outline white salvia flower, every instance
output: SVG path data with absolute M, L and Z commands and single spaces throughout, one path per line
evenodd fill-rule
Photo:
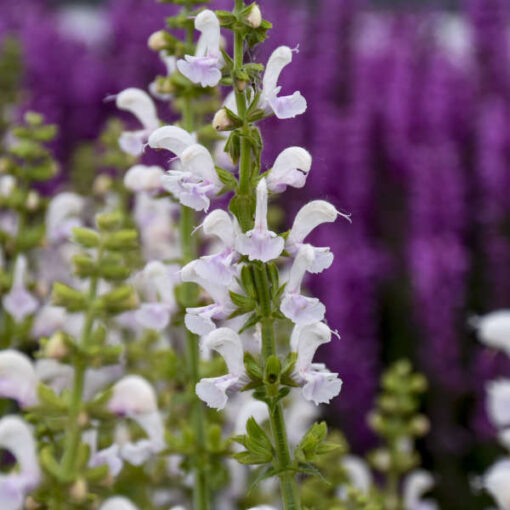
M 124 179 L 124 186 L 134 192 L 157 192 L 161 187 L 161 179 L 164 174 L 164 170 L 160 167 L 156 165 L 151 166 L 143 165 L 135 165 L 126 172 Z
M 0 351 L 0 396 L 4 398 L 10 398 L 16 401 L 21 408 L 37 404 L 36 388 L 37 384 L 37 380 L 33 364 L 29 358 L 24 354 L 18 351 L 11 349 Z
M 144 144 L 151 133 L 159 127 L 159 121 L 155 105 L 151 97 L 143 90 L 136 88 L 128 88 L 120 92 L 116 97 L 116 104 L 117 108 L 132 113 L 140 122 L 143 126 L 143 129 L 135 131 L 127 131 L 123 132 L 119 139 L 119 146 L 125 152 L 134 156 L 140 155 L 143 151 Z
M 219 328 L 205 337 L 204 342 L 204 347 L 218 352 L 224 359 L 229 373 L 221 377 L 207 378 L 202 379 L 196 386 L 196 393 L 200 399 L 204 401 L 208 406 L 220 410 L 224 408 L 228 399 L 228 395 L 241 389 L 249 380 L 245 370 L 243 359 L 244 355 L 241 339 L 237 333 L 229 328 Z
M 31 335 L 36 338 L 49 337 L 59 330 L 63 330 L 68 319 L 68 316 L 64 308 L 46 304 L 40 308 L 34 318 L 32 326 Z
M 49 204 L 46 215 L 46 236 L 52 242 L 57 243 L 69 240 L 72 234 L 73 227 L 81 227 L 83 223 L 79 216 L 83 213 L 85 205 L 85 199 L 76 193 L 68 192 L 63 192 L 52 198 Z
M 11 195 L 14 190 L 16 185 L 16 178 L 10 175 L 2 175 L 4 176 L 0 176 L 0 196 L 5 197 L 9 197 L 7 196 Z
M 495 463 L 483 477 L 483 486 L 491 495 L 497 503 L 500 510 L 508 510 L 510 507 L 510 459 L 506 458 Z
M 291 349 L 297 353 L 297 359 L 294 371 L 293 377 L 303 388 L 303 395 L 306 400 L 314 402 L 317 405 L 323 403 L 327 403 L 333 398 L 339 394 L 342 386 L 342 381 L 338 378 L 338 374 L 329 371 L 324 364 L 318 363 L 313 363 L 313 358 L 318 347 L 323 344 L 331 341 L 331 329 L 323 323 L 319 322 L 303 327 L 296 326 L 291 337 Z
M 199 211 L 208 209 L 210 204 L 210 198 L 221 190 L 222 184 L 216 172 L 213 158 L 205 147 L 196 143 L 193 136 L 180 128 L 173 126 L 165 126 L 155 131 L 149 138 L 149 146 L 156 149 L 165 149 L 174 153 L 180 160 L 181 168 L 167 172 L 161 179 L 162 187 L 174 195 L 182 204 Z
M 224 248 L 218 253 L 211 255 L 201 257 L 195 265 L 195 270 L 200 277 L 214 283 L 220 281 L 226 286 L 230 285 L 236 273 L 236 268 L 235 264 L 239 258 L 238 253 L 234 250 L 237 227 L 235 222 L 228 213 L 220 209 L 218 209 L 208 214 L 202 225 L 204 234 L 208 236 L 212 235 L 220 239 Z
M 214 320 L 224 320 L 236 309 L 230 298 L 228 287 L 222 282 L 214 282 L 199 275 L 197 269 L 200 265 L 200 260 L 195 260 L 183 267 L 181 271 L 181 278 L 183 282 L 192 282 L 196 283 L 204 289 L 210 296 L 215 303 L 201 307 L 187 308 L 185 318 L 186 327 L 192 332 L 198 335 L 205 335 L 213 331 L 216 327 Z
M 284 240 L 275 233 L 269 230 L 267 222 L 268 194 L 266 181 L 263 177 L 260 181 L 257 187 L 257 196 L 256 203 L 255 224 L 253 229 L 245 233 L 238 235 L 236 241 L 236 248 L 239 253 L 248 256 L 249 260 L 258 260 L 265 262 L 275 259 L 280 255 L 284 247 Z
M 346 455 L 342 457 L 342 466 L 346 471 L 351 485 L 363 494 L 367 494 L 371 488 L 372 482 L 372 476 L 369 468 L 364 460 L 354 455 Z
M 173 75 L 177 69 L 177 59 L 174 55 L 169 55 L 166 50 L 159 51 L 159 56 L 161 60 L 165 66 L 166 70 L 166 75 L 169 77 Z M 158 99 L 164 101 L 170 100 L 174 95 L 170 93 L 163 93 L 158 90 L 157 83 L 157 79 L 150 83 L 148 88 L 151 94 Z
M 487 411 L 492 424 L 499 428 L 505 428 L 510 427 L 510 379 L 502 379 L 500 380 L 490 382 L 487 386 Z
M 20 469 L 9 474 L 2 474 L 0 477 L 0 498 L 2 510 L 23 510 L 25 497 L 33 491 L 40 481 L 40 470 L 38 464 L 36 449 L 36 444 L 31 430 L 24 420 L 16 416 L 7 416 L 0 420 L 0 447 L 9 451 L 15 458 Z
M 33 314 L 38 309 L 38 302 L 34 296 L 26 289 L 24 280 L 25 280 L 27 262 L 25 255 L 18 255 L 15 264 L 12 284 L 9 293 L 4 296 L 2 301 L 4 308 L 13 318 L 17 323 L 21 322 L 27 317 Z
M 432 489 L 434 485 L 434 480 L 431 474 L 424 470 L 419 469 L 412 472 L 405 478 L 403 485 L 403 502 L 404 510 L 432 510 L 437 509 L 437 505 L 434 502 L 422 499 L 424 494 Z
M 281 152 L 276 159 L 272 168 L 267 176 L 267 185 L 269 190 L 278 193 L 285 191 L 288 186 L 297 188 L 301 188 L 305 185 L 307 176 L 311 168 L 312 160 L 310 153 L 303 148 L 299 147 L 289 147 Z
M 315 255 L 313 247 L 309 245 L 302 245 L 299 250 L 290 271 L 289 279 L 284 292 L 280 308 L 281 312 L 288 318 L 297 325 L 307 325 L 322 321 L 325 314 L 325 306 L 316 298 L 303 296 L 301 293 L 301 285 L 305 274 L 315 261 Z
M 108 404 L 109 410 L 116 415 L 133 419 L 146 433 L 149 439 L 143 439 L 133 442 L 128 441 L 120 445 L 121 456 L 133 465 L 142 465 L 150 456 L 163 450 L 165 446 L 163 421 L 158 409 L 154 389 L 143 377 L 136 375 L 130 375 L 124 377 L 113 386 L 113 394 Z
M 296 215 L 293 224 L 286 241 L 286 250 L 292 255 L 296 254 L 304 243 L 304 239 L 318 226 L 324 223 L 330 223 L 335 221 L 340 214 L 348 219 L 348 217 L 339 213 L 333 205 L 323 200 L 315 200 L 308 203 L 301 208 Z M 312 247 L 314 254 L 314 261 L 307 270 L 312 273 L 319 273 L 331 266 L 334 256 L 328 247 Z
M 82 441 L 90 447 L 90 454 L 88 466 L 92 468 L 103 465 L 107 466 L 111 476 L 116 477 L 119 475 L 122 470 L 124 463 L 120 453 L 120 446 L 114 442 L 110 447 L 97 451 L 98 430 L 94 429 L 86 430 L 82 435 Z
M 136 286 L 147 301 L 143 303 L 135 313 L 135 320 L 143 327 L 160 331 L 166 328 L 169 323 L 171 314 L 175 309 L 176 305 L 174 293 L 174 289 L 177 282 L 178 270 L 178 266 L 168 266 L 158 261 L 153 261 L 148 263 L 142 271 L 136 276 Z
M 503 350 L 506 354 L 510 356 L 510 310 L 499 310 L 474 319 L 473 322 L 478 331 L 479 339 L 484 343 L 490 347 Z
M 278 85 L 278 80 L 283 68 L 287 66 L 292 60 L 292 50 L 286 46 L 281 46 L 273 52 L 268 61 L 263 78 L 263 89 L 261 99 L 261 107 L 268 112 L 272 111 L 280 119 L 292 118 L 305 112 L 307 107 L 306 100 L 298 90 L 289 96 L 277 97 L 282 87 Z
M 216 86 L 222 78 L 221 68 L 223 67 L 223 61 L 220 49 L 220 23 L 214 12 L 210 10 L 204 10 L 195 18 L 195 28 L 202 33 L 199 39 L 194 56 L 185 55 L 185 59 L 178 60 L 177 65 L 178 70 L 192 82 L 199 84 L 203 87 Z
M 116 496 L 108 499 L 100 506 L 99 510 L 138 510 L 138 508 L 128 499 L 124 497 Z

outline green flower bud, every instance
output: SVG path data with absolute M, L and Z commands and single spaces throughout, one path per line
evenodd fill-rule
M 87 248 L 97 248 L 100 244 L 100 238 L 99 234 L 95 231 L 93 229 L 77 227 L 72 230 L 73 240 L 79 244 Z
M 248 7 L 248 11 L 244 17 L 244 22 L 249 26 L 254 29 L 259 28 L 262 22 L 262 16 L 260 8 L 257 3 L 253 3 Z

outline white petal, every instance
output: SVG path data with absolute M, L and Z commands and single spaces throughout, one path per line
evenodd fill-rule
M 208 193 L 212 191 L 213 185 L 206 186 L 202 185 L 198 178 L 194 178 L 190 172 L 185 172 L 171 171 L 162 177 L 161 183 L 163 188 L 174 195 L 174 196 L 181 204 L 198 211 L 208 210 L 210 203 Z
M 101 450 L 91 455 L 89 462 L 89 467 L 95 467 L 103 465 L 107 465 L 110 473 L 113 477 L 117 477 L 120 473 L 123 467 L 123 461 L 120 455 L 120 448 L 118 444 L 114 443 L 109 447 Z
M 151 148 L 156 149 L 165 149 L 175 154 L 179 157 L 186 148 L 195 143 L 195 137 L 183 129 L 176 126 L 165 126 L 157 129 L 149 136 L 148 143 Z
M 143 303 L 135 313 L 135 319 L 139 325 L 145 328 L 160 331 L 164 330 L 168 326 L 170 319 L 170 311 L 168 305 L 161 303 Z
M 230 328 L 219 328 L 207 335 L 204 340 L 204 345 L 206 348 L 214 350 L 220 354 L 224 359 L 230 374 L 241 375 L 245 373 L 244 363 L 243 359 L 244 353 L 241 340 L 238 334 Z
M 137 131 L 126 131 L 121 134 L 118 141 L 120 149 L 124 152 L 133 156 L 139 156 L 143 153 L 145 141 L 147 140 L 148 132 L 144 130 L 139 130 Z
M 291 346 L 294 351 L 297 352 L 298 356 L 295 368 L 298 371 L 307 369 L 312 364 L 315 353 L 319 346 L 325 343 L 329 343 L 331 339 L 331 330 L 327 325 L 321 322 L 317 322 L 303 327 L 295 326 L 296 334 L 293 332 L 291 340 Z
M 235 232 L 233 220 L 227 212 L 221 209 L 216 209 L 207 215 L 202 225 L 203 229 L 205 235 L 214 235 L 220 239 L 226 247 L 233 248 L 234 246 L 234 240 Z
M 194 308 L 189 308 L 186 310 L 185 321 L 186 328 L 193 333 L 200 336 L 206 335 L 215 330 L 216 326 L 212 318 L 214 308 L 215 310 L 215 305 L 209 305 L 209 306 Z
M 146 129 L 153 130 L 157 128 L 159 124 L 156 108 L 152 99 L 145 91 L 135 88 L 127 88 L 116 96 L 116 107 L 134 114 Z
M 258 400 L 249 400 L 236 412 L 234 432 L 236 434 L 246 434 L 246 425 L 249 418 L 254 418 L 257 424 L 269 419 L 268 407 L 265 403 Z
M 305 399 L 313 402 L 317 405 L 322 403 L 326 404 L 340 393 L 342 385 L 342 381 L 336 376 L 338 375 L 325 370 L 323 371 L 314 371 L 303 373 L 302 375 L 306 382 L 303 387 L 303 395 Z
M 510 310 L 499 310 L 483 316 L 476 320 L 476 325 L 480 339 L 484 343 L 489 346 L 494 348 L 501 349 L 509 355 L 510 355 Z
M 298 293 L 301 288 L 302 281 L 307 270 L 311 267 L 315 260 L 315 254 L 313 248 L 309 245 L 301 245 L 291 268 L 289 276 L 289 280 L 286 287 L 286 293 Z
M 134 443 L 133 442 L 129 442 L 123 445 L 122 444 L 121 453 L 122 457 L 131 464 L 135 466 L 139 466 L 146 462 L 152 455 L 153 453 L 151 442 L 148 440 L 141 440 Z
M 248 256 L 249 260 L 259 260 L 263 262 L 267 262 L 275 259 L 279 257 L 284 248 L 285 243 L 283 239 L 270 231 L 251 230 L 245 234 L 238 235 L 235 246 L 237 251 L 242 254 Z
M 350 481 L 354 488 L 355 488 L 364 494 L 368 494 L 372 484 L 372 476 L 369 468 L 364 460 L 354 455 L 344 455 L 342 458 L 342 465 L 347 472 Z
M 221 182 L 217 175 L 212 157 L 208 150 L 203 146 L 199 144 L 195 144 L 186 148 L 181 155 L 181 161 L 185 169 L 193 174 L 198 176 L 203 180 L 212 183 L 218 191 L 222 186 Z
M 269 105 L 278 119 L 286 119 L 293 118 L 305 112 L 307 108 L 307 102 L 306 100 L 299 91 L 295 91 L 292 95 L 286 96 L 276 96 L 269 99 Z
M 334 222 L 339 214 L 335 207 L 328 202 L 321 200 L 316 200 L 308 203 L 299 210 L 295 217 L 294 222 L 286 242 L 291 245 L 302 243 L 312 230 L 324 223 Z
M 284 67 L 288 65 L 292 60 L 292 50 L 286 46 L 280 46 L 272 53 L 267 63 L 263 79 L 263 89 L 264 95 L 270 96 L 275 89 L 276 89 L 279 77 Z
M 298 325 L 307 325 L 322 321 L 325 315 L 325 307 L 317 298 L 307 297 L 300 294 L 292 293 L 294 294 L 284 294 L 280 308 L 281 312 L 294 323 Z
M 491 421 L 496 427 L 501 428 L 510 427 L 510 379 L 500 379 L 502 380 L 493 381 L 488 384 L 487 399 L 487 409 Z
M 78 218 L 83 212 L 85 206 L 85 202 L 84 198 L 77 194 L 69 192 L 63 192 L 52 198 L 48 207 L 46 215 L 46 232 L 49 239 L 55 242 L 67 239 L 71 233 L 68 228 L 63 228 L 69 218 Z
M 424 470 L 420 469 L 412 472 L 405 478 L 403 488 L 404 510 L 411 510 L 418 508 L 420 501 L 425 493 L 432 489 L 434 485 L 434 480 L 431 474 Z
M 123 497 L 117 496 L 107 499 L 101 506 L 98 510 L 139 510 L 131 501 Z
M 267 184 L 269 189 L 275 192 L 284 192 L 287 186 L 292 186 L 298 188 L 303 187 L 306 181 L 306 178 L 311 168 L 312 159 L 310 153 L 303 148 L 299 147 L 289 147 L 280 153 L 276 159 L 272 168 L 267 177 Z
M 164 174 L 164 170 L 158 166 L 135 165 L 127 171 L 124 177 L 124 183 L 125 187 L 133 191 L 138 192 L 144 191 L 151 192 L 158 191 L 161 187 L 161 178 Z
M 186 54 L 185 59 L 178 60 L 177 65 L 178 70 L 193 83 L 199 84 L 203 87 L 212 87 L 217 85 L 221 79 L 222 75 L 220 68 L 221 65 L 218 56 L 205 56 L 195 57 L 187 55 Z
M 212 11 L 207 9 L 199 13 L 195 19 L 195 28 L 202 33 L 197 45 L 196 56 L 208 55 L 220 55 L 220 24 L 216 14 Z
M 230 374 L 224 376 L 213 378 L 203 378 L 196 386 L 196 395 L 210 407 L 220 410 L 224 408 L 228 399 L 228 393 L 240 389 L 240 377 Z
M 124 377 L 113 386 L 113 394 L 108 404 L 109 410 L 115 414 L 123 416 L 133 417 L 137 415 L 157 411 L 156 395 L 152 386 L 147 380 L 138 375 L 130 375 Z
M 31 335 L 36 338 L 44 337 L 48 337 L 52 335 L 57 331 L 63 329 L 65 324 L 67 315 L 64 308 L 50 305 L 45 305 L 37 312 L 32 325 Z
M 0 352 L 0 396 L 16 400 L 21 407 L 32 406 L 37 403 L 37 397 L 36 392 L 37 380 L 33 364 L 29 358 L 24 354 L 15 350 L 8 349 Z

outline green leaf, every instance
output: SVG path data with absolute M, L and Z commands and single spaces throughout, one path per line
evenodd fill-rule
M 224 191 L 229 191 L 235 189 L 238 184 L 237 180 L 231 172 L 217 166 L 215 168 L 218 176 L 221 181 L 226 189 Z
M 261 317 L 261 316 L 255 313 L 253 313 L 242 326 L 239 331 L 239 335 L 245 331 L 250 328 L 254 326 L 260 321 Z
M 251 491 L 256 488 L 259 483 L 264 480 L 275 476 L 276 472 L 275 468 L 272 466 L 260 467 L 254 479 L 248 488 L 247 495 L 250 495 Z

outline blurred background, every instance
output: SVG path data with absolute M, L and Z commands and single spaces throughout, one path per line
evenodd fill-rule
M 268 43 L 255 57 L 263 60 L 280 43 L 301 49 L 283 76 L 284 87 L 301 90 L 310 105 L 306 115 L 278 125 L 270 120 L 263 128 L 266 139 L 263 160 L 268 167 L 281 150 L 290 145 L 303 145 L 315 156 L 306 190 L 285 195 L 285 209 L 291 213 L 306 198 L 325 198 L 352 215 L 353 225 L 342 222 L 320 229 L 314 243 L 332 246 L 337 263 L 309 285 L 328 305 L 328 322 L 342 337 L 321 353 L 344 380 L 343 392 L 330 409 L 328 418 L 345 431 L 355 451 L 362 452 L 375 444 L 365 418 L 373 403 L 382 367 L 405 356 L 429 378 L 430 389 L 425 406 L 432 423 L 431 433 L 420 447 L 426 467 L 435 472 L 438 484 L 435 494 L 444 509 L 479 509 L 489 505 L 483 495 L 471 492 L 477 477 L 501 454 L 485 414 L 484 394 L 486 381 L 510 371 L 504 356 L 490 352 L 477 342 L 468 319 L 491 310 L 510 306 L 510 137 L 510 2 L 506 0 L 445 0 L 435 3 L 422 0 L 259 0 L 265 18 L 276 24 Z M 76 168 L 77 154 L 96 137 L 115 109 L 103 99 L 131 85 L 145 88 L 162 69 L 158 56 L 146 48 L 147 36 L 162 27 L 173 6 L 146 0 L 72 1 L 0 0 L 0 41 L 4 53 L 20 48 L 23 81 L 22 104 L 42 112 L 62 129 L 54 148 L 62 166 L 63 182 Z M 212 0 L 213 8 L 230 8 L 230 0 Z M 0 69 L 0 88 L 6 86 L 7 73 Z M 4 65 L 13 65 L 14 60 L 3 59 Z

